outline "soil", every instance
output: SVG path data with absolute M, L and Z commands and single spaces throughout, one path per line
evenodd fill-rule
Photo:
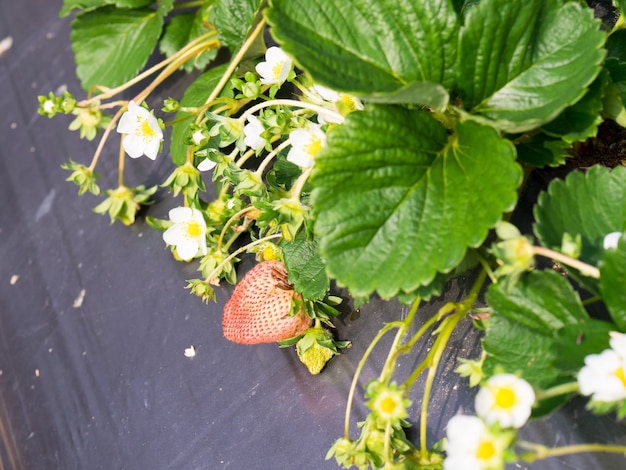
M 573 157 L 567 159 L 565 166 L 570 169 L 577 168 L 586 168 L 596 164 L 600 164 L 612 168 L 618 166 L 626 166 L 626 129 L 611 120 L 605 120 L 599 127 L 596 137 L 588 139 L 587 141 L 575 144 L 570 151 Z

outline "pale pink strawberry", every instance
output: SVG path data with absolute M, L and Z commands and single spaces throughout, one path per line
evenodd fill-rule
M 297 294 L 289 283 L 286 270 L 281 261 L 272 260 L 262 262 L 246 274 L 242 280 L 238 283 L 231 297 L 224 307 L 223 326 L 224 336 L 231 341 L 244 344 L 271 343 L 298 336 L 310 327 L 312 321 L 302 309 L 293 316 L 289 316 L 292 300 Z

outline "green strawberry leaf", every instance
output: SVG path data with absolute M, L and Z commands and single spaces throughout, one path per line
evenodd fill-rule
M 225 72 L 228 64 L 224 64 L 213 68 L 198 77 L 186 90 L 180 102 L 180 107 L 198 107 L 203 105 L 211 92 L 218 83 Z M 195 116 L 185 112 L 179 111 L 175 116 L 174 121 L 179 121 L 188 115 L 189 119 L 178 122 L 172 126 L 170 146 L 171 158 L 176 165 L 182 165 L 186 162 L 187 154 L 187 145 L 186 141 L 189 125 L 194 122 Z
M 487 303 L 499 314 L 530 329 L 550 336 L 557 330 L 568 324 L 575 324 L 588 318 L 587 314 L 578 295 L 566 278 L 553 271 L 534 271 L 521 278 L 511 289 L 507 289 L 502 283 L 491 285 L 486 296 Z
M 286 242 L 281 245 L 284 255 L 284 259 L 289 275 L 289 280 L 293 285 L 295 290 L 303 295 L 306 300 L 319 300 L 323 299 L 329 287 L 330 283 L 325 271 L 325 265 L 318 252 L 317 247 L 317 243 L 313 240 L 307 240 L 305 233 L 300 233 L 298 237 L 292 242 Z
M 526 327 L 497 313 L 489 321 L 483 341 L 483 347 L 488 355 L 483 364 L 483 372 L 488 376 L 504 372 L 519 374 L 532 385 L 543 388 L 553 383 L 559 377 L 560 372 L 553 364 L 554 356 L 552 350 L 553 338 L 540 332 Z
M 215 24 L 220 42 L 234 53 L 238 51 L 247 37 L 255 21 L 263 3 L 263 0 L 217 0 L 214 8 L 211 14 L 211 20 Z
M 607 53 L 607 57 L 605 61 L 605 67 L 608 71 L 610 75 L 609 83 L 606 88 L 604 100 L 604 114 L 615 121 L 622 126 L 626 126 L 626 110 L 624 106 L 626 102 L 626 30 L 621 28 L 609 35 L 606 43 Z
M 431 82 L 414 82 L 391 93 L 375 93 L 368 96 L 367 100 L 373 103 L 396 104 L 421 104 L 442 112 L 445 111 L 449 101 L 449 95 L 445 88 L 439 84 Z
M 553 350 L 555 358 L 554 365 L 564 372 L 574 375 L 580 370 L 584 364 L 584 359 L 587 355 L 600 353 L 602 351 L 609 348 L 609 332 L 615 330 L 615 326 L 610 323 L 594 319 L 590 319 L 576 324 L 568 325 L 558 331 L 554 339 Z
M 184 13 L 171 18 L 164 28 L 164 32 L 159 44 L 159 51 L 167 57 L 171 56 L 180 50 L 183 46 L 189 42 L 189 36 L 195 17 L 195 13 Z
M 163 20 L 157 11 L 149 9 L 135 9 L 121 10 L 114 7 L 107 7 L 77 15 L 72 24 L 71 36 L 77 67 L 77 74 L 85 91 L 95 85 L 115 87 L 134 77 L 144 66 L 155 47 L 162 28 Z
M 300 67 L 310 73 L 316 82 L 337 90 L 351 92 L 361 95 L 395 92 L 416 82 L 431 82 L 451 89 L 454 83 L 453 69 L 456 55 L 456 42 L 459 26 L 459 19 L 449 0 L 433 0 L 426 2 L 407 0 L 354 0 L 339 2 L 332 0 L 272 0 L 266 14 L 273 35 L 285 51 L 294 56 Z
M 611 317 L 618 327 L 620 331 L 626 332 L 626 241 L 623 235 L 616 248 L 604 250 L 604 255 L 600 264 L 600 290 L 603 299 L 608 308 Z
M 485 370 L 492 373 L 500 368 L 507 372 L 519 373 L 533 385 L 543 387 L 553 383 L 562 373 L 552 364 L 556 356 L 552 348 L 556 332 L 569 325 L 579 325 L 588 321 L 588 316 L 577 294 L 568 281 L 557 273 L 552 271 L 535 271 L 524 276 L 509 290 L 502 284 L 492 284 L 486 294 L 487 303 L 495 310 L 489 321 L 483 345 L 488 355 Z
M 564 163 L 568 155 L 568 148 L 571 146 L 559 138 L 554 138 L 542 133 L 531 136 L 526 140 L 516 146 L 519 161 L 529 164 L 538 168 L 541 168 L 546 166 L 555 167 Z
M 139 8 L 151 4 L 155 0 L 65 0 L 59 14 L 60 17 L 64 17 L 71 13 L 72 10 L 77 9 L 86 11 L 109 5 L 114 5 L 120 8 Z M 170 1 L 172 0 L 165 0 Z
M 493 125 L 504 131 L 513 133 L 522 132 L 538 127 L 554 119 L 567 107 L 577 102 L 598 74 L 605 52 L 602 47 L 606 38 L 591 10 L 573 2 L 563 2 L 556 0 L 487 0 L 468 10 L 460 36 L 458 60 L 458 84 L 464 107 L 470 111 L 492 121 Z
M 180 49 L 193 40 L 208 32 L 207 19 L 212 1 L 208 1 L 201 9 L 194 13 L 187 13 L 178 15 L 172 18 L 166 25 L 159 46 L 160 52 L 169 57 L 177 53 Z M 217 47 L 207 51 L 184 64 L 182 68 L 187 72 L 191 72 L 194 68 L 202 70 L 217 54 Z
M 575 104 L 567 108 L 553 121 L 543 126 L 542 130 L 549 135 L 561 137 L 564 142 L 568 144 L 583 141 L 596 135 L 599 124 L 601 124 L 603 120 L 600 114 L 603 108 L 604 91 L 608 82 L 608 72 L 602 69 L 602 72 L 591 85 L 585 95 Z
M 573 237 L 580 236 L 582 245 L 580 259 L 596 267 L 603 256 L 603 239 L 609 233 L 617 231 L 622 232 L 626 230 L 626 167 L 619 167 L 612 170 L 595 164 L 586 172 L 576 171 L 571 173 L 563 180 L 556 180 L 549 184 L 548 190 L 540 195 L 534 210 L 535 221 L 534 232 L 541 244 L 550 249 L 559 250 L 565 233 Z M 590 278 L 577 275 L 574 270 L 570 270 L 571 274 L 588 289 L 594 292 L 598 291 L 597 282 Z
M 445 128 L 427 112 L 390 106 L 378 106 L 349 114 L 344 124 L 328 133 L 328 146 L 318 154 L 312 177 L 313 190 L 311 200 L 321 256 L 326 261 L 329 274 L 341 285 L 348 286 L 354 295 L 364 297 L 376 290 L 385 299 L 394 296 L 400 291 L 409 292 L 432 282 L 438 272 L 448 272 L 461 262 L 467 248 L 480 245 L 503 212 L 512 209 L 517 199 L 516 189 L 521 180 L 521 171 L 515 160 L 515 149 L 509 141 L 499 137 L 493 129 L 473 122 L 459 122 L 455 133 L 449 136 Z

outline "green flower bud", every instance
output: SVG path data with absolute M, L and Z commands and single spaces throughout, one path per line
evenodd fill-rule
M 121 221 L 125 225 L 131 225 L 135 220 L 136 214 L 142 205 L 147 205 L 151 204 L 150 197 L 157 191 L 157 185 L 147 189 L 142 185 L 135 187 L 120 186 L 113 190 L 107 190 L 106 193 L 108 197 L 100 204 L 93 209 L 96 213 L 104 214 L 108 213 L 112 224 L 116 219 Z
M 101 190 L 94 180 L 100 177 L 99 173 L 94 172 L 89 168 L 81 164 L 79 164 L 71 160 L 67 163 L 62 165 L 62 168 L 66 170 L 72 171 L 72 173 L 66 180 L 74 183 L 79 186 L 78 194 L 81 195 L 88 191 L 95 195 L 99 195 Z
M 200 171 L 190 163 L 185 163 L 185 164 L 175 169 L 161 186 L 162 187 L 167 187 L 173 192 L 175 197 L 181 192 L 187 197 L 191 199 L 195 199 L 199 191 L 205 191 L 206 187 L 203 179 L 202 179 Z

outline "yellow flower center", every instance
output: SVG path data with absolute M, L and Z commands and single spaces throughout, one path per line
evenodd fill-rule
M 397 407 L 397 403 L 393 396 L 386 396 L 381 400 L 380 405 L 381 410 L 385 413 L 389 415 L 392 415 L 395 411 Z
M 306 153 L 308 153 L 313 159 L 317 154 L 321 149 L 322 149 L 323 145 L 321 138 L 317 136 L 312 136 L 311 139 L 304 149 Z
M 278 80 L 280 76 L 281 71 L 283 67 L 284 61 L 278 61 L 272 68 L 272 75 L 273 73 L 272 79 L 274 80 Z
M 493 458 L 496 453 L 496 449 L 492 441 L 486 440 L 482 440 L 479 444 L 476 450 L 476 457 L 480 460 L 487 461 Z
M 621 381 L 625 388 L 626 386 L 626 374 L 623 367 L 620 367 L 616 369 L 613 374 Z
M 345 94 L 340 94 L 339 96 L 339 100 L 342 105 L 348 110 L 353 111 L 357 109 L 357 104 L 356 100 L 352 96 Z
M 192 221 L 193 222 L 188 222 L 186 226 L 186 231 L 189 237 L 192 238 L 197 238 L 201 236 L 202 234 L 202 229 L 199 223 Z
M 505 409 L 510 409 L 515 405 L 516 401 L 516 395 L 513 389 L 506 387 L 502 387 L 497 390 L 495 394 L 495 404 L 498 408 Z
M 141 135 L 146 138 L 150 139 L 156 137 L 157 133 L 150 125 L 147 119 L 143 119 L 140 126 L 140 135 Z

